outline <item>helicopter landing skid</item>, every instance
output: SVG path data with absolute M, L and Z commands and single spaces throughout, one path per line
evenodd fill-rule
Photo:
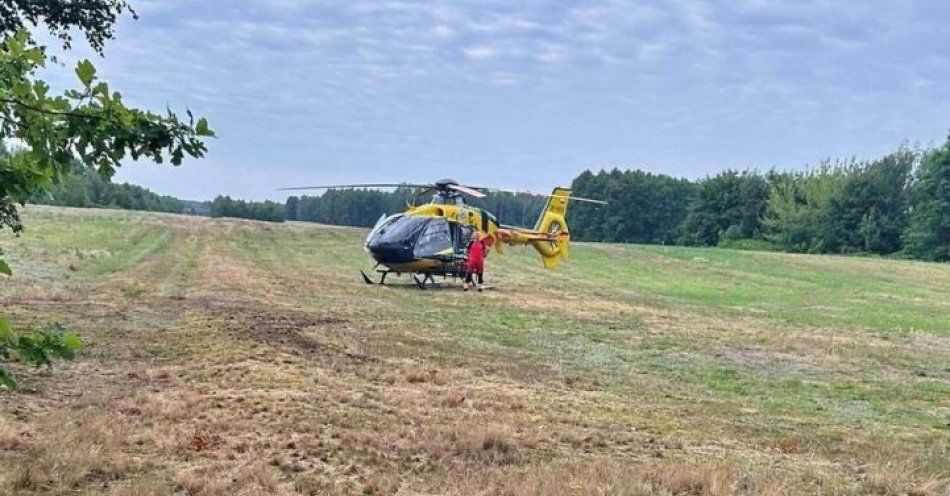
M 412 277 L 419 289 L 424 290 L 437 287 L 438 285 L 435 280 L 432 274 L 425 273 L 421 279 L 416 275 L 412 275 Z
M 381 274 L 379 283 L 374 282 L 363 270 L 360 270 L 360 273 L 363 279 L 366 284 L 375 285 L 373 284 L 385 285 L 385 280 L 390 271 L 376 271 Z
M 439 288 L 439 286 L 434 277 L 440 273 L 420 273 L 411 275 L 411 276 L 417 287 L 422 290 Z M 385 285 L 386 278 L 391 273 L 396 271 L 386 270 L 375 270 L 380 274 L 380 278 L 379 282 L 375 282 L 364 270 L 359 271 L 365 283 L 369 285 Z M 440 275 L 444 277 L 453 277 L 458 278 L 461 274 L 454 272 L 449 272 Z M 401 273 L 396 272 L 397 276 L 401 276 Z

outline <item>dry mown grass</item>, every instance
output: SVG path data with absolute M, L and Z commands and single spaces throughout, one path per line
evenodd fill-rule
M 0 494 L 209 495 L 326 494 L 565 495 L 732 495 L 857 494 L 938 496 L 950 493 L 939 443 L 945 437 L 917 426 L 875 424 L 838 426 L 820 415 L 801 419 L 755 411 L 680 384 L 673 372 L 615 366 L 609 373 L 557 353 L 498 345 L 496 341 L 523 333 L 561 332 L 572 326 L 595 329 L 592 355 L 616 349 L 636 351 L 664 339 L 679 347 L 674 354 L 793 375 L 848 373 L 893 353 L 914 354 L 915 343 L 829 329 L 827 336 L 798 325 L 778 326 L 751 315 L 733 319 L 694 310 L 683 311 L 606 293 L 582 299 L 575 293 L 499 276 L 513 290 L 477 295 L 438 292 L 433 306 L 427 295 L 397 288 L 365 288 L 327 267 L 349 252 L 310 252 L 310 236 L 329 247 L 357 241 L 358 233 L 294 225 L 285 227 L 295 244 L 282 246 L 274 239 L 285 229 L 244 222 L 142 216 L 169 232 L 168 248 L 108 275 L 72 279 L 64 300 L 62 280 L 26 275 L 0 288 L 1 310 L 24 322 L 62 321 L 83 334 L 89 344 L 77 362 L 58 365 L 52 372 L 17 370 L 30 392 L 0 396 Z M 511 333 L 474 342 L 445 321 L 471 321 L 474 301 L 511 313 Z M 52 237 L 83 212 L 68 211 L 66 220 L 47 208 L 42 226 Z M 889 433 L 895 457 L 888 457 L 871 431 Z M 561 318 L 559 328 L 536 330 L 533 318 Z M 276 252 L 265 258 L 246 247 L 248 239 Z M 946 340 L 935 336 L 926 348 L 939 357 Z M 50 265 L 95 263 L 56 256 Z M 557 335 L 567 343 L 581 342 L 583 334 Z M 915 453 L 931 435 L 930 453 Z

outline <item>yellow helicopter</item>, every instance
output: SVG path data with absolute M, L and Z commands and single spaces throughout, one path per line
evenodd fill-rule
M 570 234 L 565 218 L 569 200 L 606 204 L 602 201 L 571 196 L 569 188 L 555 187 L 549 198 L 533 229 L 504 225 L 491 213 L 484 209 L 465 204 L 464 194 L 478 199 L 485 197 L 487 191 L 508 191 L 499 189 L 462 185 L 451 179 L 444 179 L 431 184 L 385 183 L 311 186 L 281 189 L 289 190 L 410 187 L 422 189 L 421 194 L 434 193 L 430 202 L 419 206 L 409 205 L 405 212 L 387 216 L 383 214 L 367 236 L 364 246 L 376 263 L 374 269 L 380 276 L 379 284 L 384 284 L 389 274 L 409 274 L 421 290 L 436 286 L 435 277 L 450 278 L 463 278 L 465 274 L 467 244 L 475 231 L 489 252 L 493 247 L 500 253 L 504 252 L 503 245 L 531 245 L 540 254 L 544 267 L 552 268 L 569 255 Z M 367 284 L 374 284 L 374 280 L 361 270 L 362 277 Z

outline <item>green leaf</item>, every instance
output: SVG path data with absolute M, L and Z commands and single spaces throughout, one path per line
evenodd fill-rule
M 80 337 L 76 334 L 72 333 L 68 333 L 63 335 L 62 340 L 63 345 L 74 351 L 82 348 L 84 344 Z
M 104 99 L 108 99 L 109 93 L 109 89 L 108 84 L 104 82 L 99 82 L 93 89 L 93 94 L 101 96 Z
M 80 81 L 86 86 L 90 86 L 95 78 L 96 69 L 88 59 L 84 59 L 77 64 L 76 73 Z
M 12 339 L 12 326 L 9 321 L 5 318 L 0 315 L 0 342 L 8 341 Z
M 12 276 L 12 271 L 9 266 L 4 260 L 0 259 L 0 274 L 3 274 L 8 276 Z
M 10 374 L 0 365 L 0 389 L 12 390 L 16 389 L 16 383 Z
M 68 175 L 73 156 L 79 158 L 87 165 L 96 168 L 104 178 L 111 177 L 127 156 L 181 164 L 186 156 L 201 158 L 207 150 L 204 140 L 215 135 L 205 119 L 200 122 L 189 113 L 187 125 L 169 110 L 166 115 L 128 107 L 122 100 L 122 95 L 98 79 L 96 68 L 90 60 L 81 60 L 73 66 L 80 85 L 55 95 L 47 83 L 37 77 L 36 69 L 42 65 L 46 57 L 44 50 L 36 45 L 24 29 L 0 41 L 0 93 L 7 100 L 17 100 L 41 110 L 30 112 L 17 111 L 18 125 L 8 124 L 6 138 L 22 142 L 23 150 L 1 160 L 0 197 L 0 211 L 9 212 L 13 202 L 22 203 Z M 23 228 L 19 217 L 14 210 L 10 215 L 0 215 L 0 227 L 10 227 L 17 233 Z M 9 266 L 4 263 L 0 268 L 0 277 L 10 274 Z M 83 116 L 79 118 L 67 118 L 56 114 Z
M 34 365 L 38 367 L 42 365 L 50 366 L 50 360 L 43 346 L 37 339 L 32 336 L 26 335 L 20 335 L 16 341 L 15 346 L 16 353 L 24 363 Z
M 196 128 L 195 126 L 195 131 L 198 136 L 214 136 L 214 132 L 209 128 L 208 122 L 206 118 L 200 118 L 197 123 Z

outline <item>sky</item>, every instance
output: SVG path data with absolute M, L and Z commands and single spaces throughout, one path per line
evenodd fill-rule
M 906 144 L 943 144 L 950 125 L 950 3 L 943 0 L 782 0 L 539 1 L 461 0 L 438 2 L 407 0 L 131 0 L 141 19 L 122 18 L 102 59 L 80 44 L 60 57 L 69 65 L 47 69 L 53 84 L 76 86 L 70 66 L 76 58 L 91 57 L 99 74 L 130 103 L 153 110 L 191 111 L 208 118 L 218 137 L 210 142 L 208 156 L 176 168 L 144 162 L 126 164 L 116 178 L 187 199 L 211 199 L 221 193 L 245 199 L 284 199 L 280 187 L 357 182 L 429 182 L 448 176 L 468 184 L 546 191 L 587 169 L 634 168 L 696 179 L 729 168 L 801 168 L 827 158 L 875 158 Z

